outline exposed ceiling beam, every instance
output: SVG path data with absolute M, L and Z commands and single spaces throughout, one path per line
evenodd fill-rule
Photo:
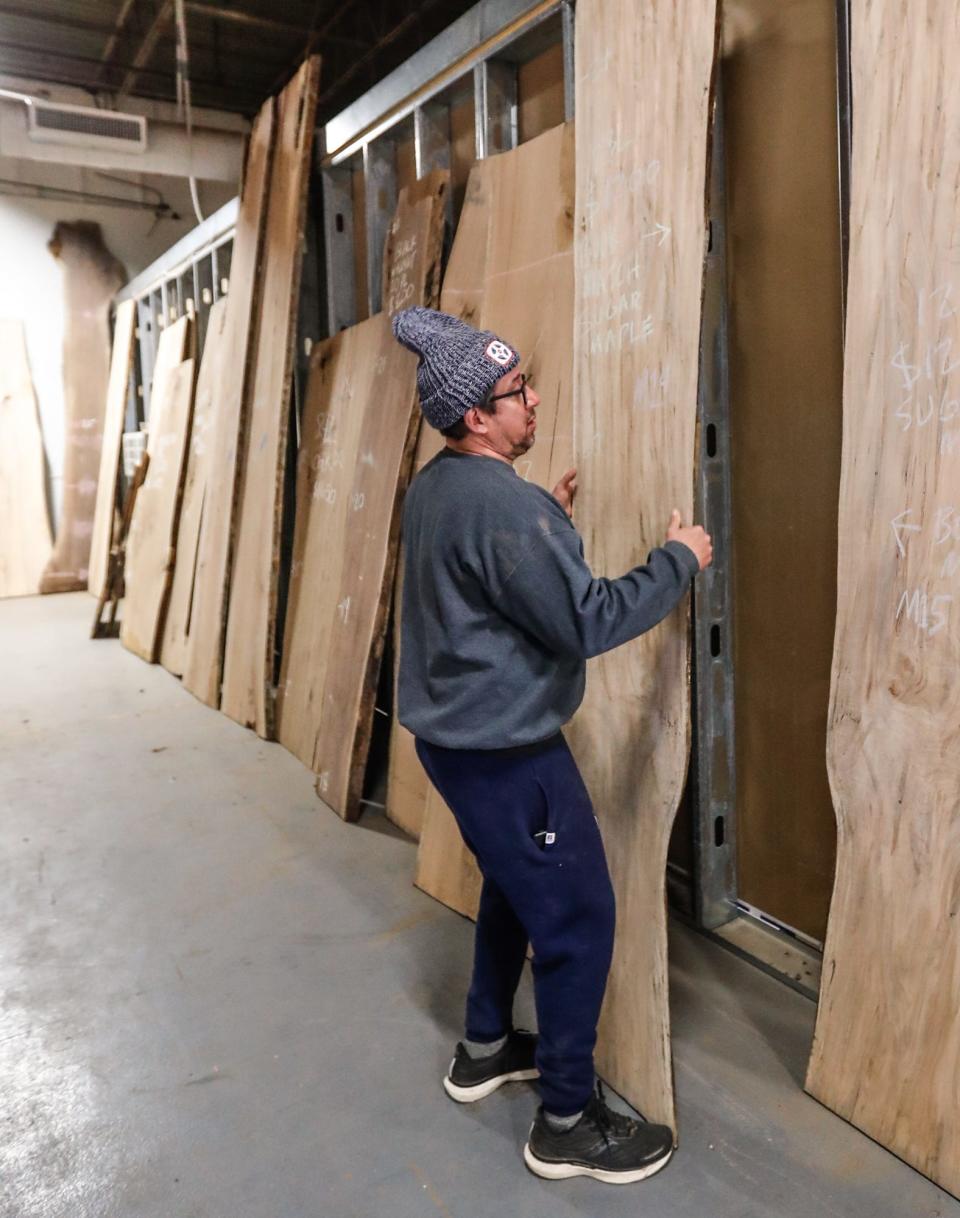
M 337 8 L 336 12 L 316 30 L 310 33 L 301 54 L 302 58 L 306 58 L 328 34 L 331 29 L 351 10 L 356 6 L 359 0 L 344 0 Z M 292 74 L 293 67 L 278 76 L 272 83 L 267 91 L 268 95 L 274 95 Z
M 171 21 L 173 14 L 173 0 L 162 0 L 162 1 L 133 58 L 133 62 L 117 92 L 117 97 L 120 101 L 131 92 L 139 73 L 148 63 L 152 56 L 157 43 L 165 27 Z
M 187 0 L 185 7 L 188 12 L 236 25 L 270 31 L 281 36 L 300 40 L 310 35 L 310 28 L 300 25 L 295 25 L 221 6 L 206 3 L 201 0 Z M 357 38 L 342 37 L 333 35 L 329 40 L 365 49 L 369 43 Z
M 112 32 L 100 57 L 105 71 L 108 62 L 119 42 L 128 17 L 134 6 L 136 0 L 123 0 L 123 3 L 117 15 Z

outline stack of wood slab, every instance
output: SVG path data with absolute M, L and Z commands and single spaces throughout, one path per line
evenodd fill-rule
M 23 323 L 18 320 L 0 320 L 0 598 L 36 594 L 39 590 L 40 580 L 51 552 L 52 542 L 45 487 L 45 460 L 36 395 L 30 371 Z
M 110 550 L 115 541 L 118 522 L 117 500 L 122 440 L 128 392 L 134 353 L 136 303 L 130 299 L 119 304 L 115 317 L 111 361 L 104 416 L 103 435 L 88 568 L 88 590 L 99 598 L 105 594 Z
M 960 738 L 960 269 L 956 221 L 960 202 L 960 78 L 952 65 L 960 30 L 958 0 L 928 0 L 920 16 L 901 6 L 853 0 L 851 29 L 854 123 L 838 570 L 839 590 L 828 743 L 828 764 L 839 829 L 837 874 L 825 948 L 822 991 L 807 1087 L 813 1095 L 956 1195 L 960 1195 L 960 782 L 957 757 Z
M 133 510 L 126 547 L 124 608 L 120 636 L 123 645 L 152 664 L 157 660 L 172 577 L 185 459 L 192 416 L 195 360 L 189 358 L 192 335 L 192 321 L 186 316 L 164 329 L 159 343 L 151 391 L 151 409 L 147 447 L 150 462 Z
M 399 537 L 400 503 L 409 476 L 419 423 L 414 358 L 391 335 L 390 311 L 419 304 L 437 304 L 448 174 L 437 171 L 402 191 L 385 246 L 382 295 L 386 310 L 314 347 L 311 356 L 296 482 L 296 516 L 279 694 L 278 739 L 318 774 L 317 790 L 328 805 L 349 820 L 358 816 Z
M 278 97 L 276 105 L 276 132 L 268 180 L 262 262 L 257 288 L 256 329 L 253 337 L 232 542 L 233 557 L 227 617 L 221 709 L 233 719 L 256 730 L 260 736 L 273 737 L 275 710 L 274 681 L 277 601 L 284 478 L 308 188 L 319 78 L 319 58 L 309 59 Z

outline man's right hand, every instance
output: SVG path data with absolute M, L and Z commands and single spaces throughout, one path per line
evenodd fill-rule
M 685 526 L 681 525 L 681 512 L 675 508 L 672 513 L 667 532 L 667 541 L 679 541 L 688 547 L 696 555 L 701 570 L 705 569 L 712 562 L 713 551 L 711 538 L 700 525 Z

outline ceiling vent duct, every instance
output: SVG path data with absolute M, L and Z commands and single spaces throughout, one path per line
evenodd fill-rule
M 47 143 L 68 144 L 89 149 L 108 148 L 142 154 L 147 149 L 147 120 L 141 116 L 87 107 L 54 104 L 33 99 L 27 108 L 29 137 L 34 141 Z

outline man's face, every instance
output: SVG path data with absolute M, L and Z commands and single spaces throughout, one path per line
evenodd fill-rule
M 487 441 L 498 454 L 512 460 L 526 453 L 535 444 L 536 410 L 541 400 L 530 384 L 523 386 L 524 376 L 519 369 L 515 369 L 498 380 L 493 388 L 493 396 L 499 398 L 494 404 L 496 409 L 493 415 L 474 409 L 473 416 L 479 430 L 484 429 Z

